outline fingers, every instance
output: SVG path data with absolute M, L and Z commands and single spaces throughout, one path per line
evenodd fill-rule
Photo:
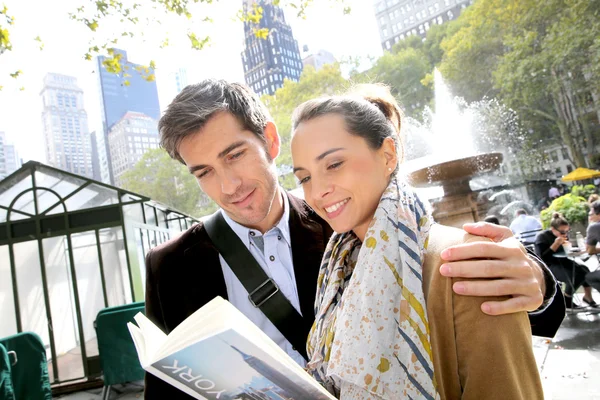
M 536 280 L 533 278 L 526 280 L 499 279 L 495 280 L 475 280 L 455 282 L 453 285 L 453 290 L 456 294 L 471 296 L 506 296 L 511 295 L 514 297 L 519 297 L 524 296 L 530 298 L 532 303 L 538 301 L 538 294 L 541 299 L 541 291 Z
M 495 242 L 499 242 L 503 240 L 513 236 L 512 231 L 507 227 L 484 222 L 479 222 L 475 223 L 468 223 L 463 225 L 463 229 L 467 232 L 474 235 L 487 237 Z
M 443 276 L 459 278 L 477 278 L 481 279 L 498 278 L 518 278 L 532 276 L 533 272 L 531 266 L 527 260 L 507 262 L 500 260 L 474 260 L 472 261 L 460 261 L 445 263 L 440 266 L 440 272 Z
M 502 301 L 491 301 L 482 303 L 481 308 L 482 312 L 489 315 L 500 315 L 514 313 L 524 311 L 536 311 L 542 303 L 543 299 L 540 294 L 540 299 L 521 296 L 515 297 Z
M 505 259 L 511 257 L 523 257 L 524 253 L 518 245 L 510 246 L 501 245 L 497 243 L 476 241 L 478 242 L 470 242 L 447 248 L 441 252 L 441 257 L 446 261 L 455 261 L 459 260 L 491 258 L 500 259 Z

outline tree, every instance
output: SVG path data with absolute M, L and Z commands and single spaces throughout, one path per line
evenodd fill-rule
M 95 56 L 102 55 L 106 56 L 103 63 L 109 72 L 118 73 L 124 72 L 119 53 L 112 51 L 124 38 L 136 38 L 142 41 L 156 41 L 156 48 L 168 47 L 170 43 L 186 41 L 192 49 L 201 50 L 210 43 L 211 39 L 204 30 L 213 20 L 210 15 L 214 0 L 154 0 L 150 1 L 130 0 L 82 0 L 80 6 L 72 10 L 65 9 L 65 14 L 71 19 L 78 22 L 92 33 L 87 49 L 78 50 L 86 60 L 91 60 Z M 264 39 L 268 38 L 268 30 L 259 26 L 264 11 L 260 4 L 263 0 L 257 0 L 252 6 L 241 8 L 237 13 L 237 20 L 249 23 L 258 37 Z M 10 40 L 10 29 L 18 19 L 10 14 L 6 5 L 0 8 L 0 56 L 7 51 L 15 51 Z M 300 17 L 304 18 L 312 0 L 271 0 L 274 5 L 286 7 L 293 10 Z M 153 80 L 155 63 L 152 59 L 137 71 L 148 80 Z M 167 19 L 180 28 L 174 32 L 167 32 L 163 24 Z M 350 7 L 344 5 L 344 0 L 328 0 L 334 3 L 342 3 L 344 15 L 350 12 Z M 43 49 L 43 37 L 37 36 L 34 40 L 39 42 L 40 50 Z M 154 32 L 166 32 L 159 39 L 153 38 Z M 18 77 L 22 72 L 18 70 L 9 75 L 13 78 Z M 62 2 L 57 2 L 55 6 L 60 7 Z
M 198 217 L 212 213 L 217 209 L 216 204 L 202 192 L 194 176 L 188 172 L 187 168 L 169 156 L 167 152 L 162 149 L 154 149 L 146 152 L 135 166 L 123 175 L 123 188 L 141 194 L 191 216 Z
M 285 80 L 283 86 L 272 95 L 263 95 L 262 100 L 269 110 L 277 126 L 281 141 L 281 151 L 276 161 L 281 174 L 280 183 L 287 189 L 292 189 L 296 187 L 295 179 L 291 171 L 292 167 L 291 150 L 291 119 L 294 109 L 305 101 L 321 96 L 338 94 L 349 88 L 350 82 L 342 76 L 339 64 L 330 64 L 317 71 L 311 66 L 305 67 L 298 82 Z
M 423 50 L 410 45 L 404 48 L 399 48 L 397 53 L 387 52 L 378 59 L 373 67 L 363 75 L 373 82 L 380 82 L 389 85 L 392 93 L 396 98 L 402 107 L 405 114 L 418 120 L 422 120 L 422 114 L 425 107 L 430 104 L 433 97 L 432 85 L 427 83 L 426 78 L 431 72 L 433 68 Z M 422 42 L 419 38 L 417 43 Z
M 495 97 L 517 112 L 528 141 L 537 144 L 559 140 L 569 148 L 574 164 L 585 167 L 586 161 L 583 149 L 593 148 L 597 141 L 594 125 L 596 118 L 589 111 L 589 107 L 594 107 L 592 93 L 598 93 L 598 67 L 592 60 L 598 60 L 600 21 L 599 3 L 582 0 L 550 0 L 541 7 L 534 0 L 479 0 L 466 10 L 449 29 L 453 32 L 442 41 L 443 56 L 440 68 L 455 93 L 470 101 L 477 101 L 487 97 Z

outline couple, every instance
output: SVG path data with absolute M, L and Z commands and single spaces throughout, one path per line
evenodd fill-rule
M 469 226 L 470 232 L 499 241 L 482 240 L 458 230 L 433 224 L 429 209 L 396 174 L 401 167 L 402 147 L 399 138 L 400 112 L 394 101 L 381 96 L 347 96 L 314 100 L 301 105 L 294 113 L 292 151 L 295 175 L 302 184 L 308 205 L 278 187 L 274 162 L 281 148 L 277 129 L 260 99 L 243 85 L 211 80 L 186 87 L 173 101 L 159 123 L 162 146 L 195 175 L 203 191 L 219 204 L 225 220 L 305 321 L 299 327 L 308 339 L 308 360 L 303 359 L 304 349 L 295 349 L 262 312 L 251 304 L 245 289 L 210 240 L 203 224 L 198 224 L 180 236 L 156 248 L 147 254 L 146 315 L 167 333 L 217 295 L 227 298 L 298 362 L 333 393 L 345 399 L 440 398 L 542 398 L 541 387 L 532 351 L 529 322 L 524 311 L 538 309 L 544 297 L 543 311 L 529 315 L 535 333 L 553 335 L 564 315 L 564 302 L 547 267 L 525 254 L 503 227 L 480 224 Z M 145 393 L 146 399 L 183 399 L 189 396 L 147 374 Z

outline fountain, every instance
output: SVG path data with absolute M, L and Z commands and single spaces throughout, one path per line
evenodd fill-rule
M 431 116 L 431 133 L 430 146 L 432 150 L 432 154 L 419 160 L 414 160 L 408 164 L 421 166 L 412 170 L 408 175 L 411 184 L 417 188 L 441 186 L 443 190 L 442 198 L 432 202 L 434 218 L 441 224 L 460 227 L 467 222 L 475 222 L 483 218 L 479 214 L 477 201 L 470 185 L 471 180 L 478 176 L 497 170 L 503 161 L 503 156 L 501 152 L 478 153 L 474 147 L 474 142 L 471 136 L 473 116 L 471 109 L 460 110 L 450 93 L 439 72 L 435 69 L 434 73 L 435 95 L 435 112 Z

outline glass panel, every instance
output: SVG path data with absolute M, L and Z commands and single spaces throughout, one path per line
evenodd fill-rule
M 156 221 L 156 217 L 154 213 L 154 207 L 149 206 L 145 204 L 144 205 L 145 216 L 146 220 L 146 224 L 155 226 L 157 225 Z
M 56 171 L 42 167 L 35 172 L 36 187 L 41 188 L 46 188 L 51 189 L 59 194 L 63 198 L 87 182 L 85 180 L 76 178 Z
M 35 215 L 34 202 L 33 191 L 29 191 L 19 196 L 13 206 L 14 210 L 22 211 L 31 215 Z
M 122 234 L 119 240 L 119 234 L 122 230 L 120 227 L 99 230 L 101 251 L 107 291 L 108 303 L 110 307 L 129 303 L 131 298 L 130 291 L 129 278 L 127 270 L 127 265 L 120 256 L 124 248 Z
M 17 286 L 20 309 L 20 313 L 23 331 L 31 331 L 37 333 L 40 337 L 47 350 L 47 359 L 51 359 L 49 343 L 48 323 L 46 312 L 40 265 L 38 246 L 38 242 L 34 240 L 25 242 L 17 243 L 13 245 L 15 264 L 17 279 Z
M 7 220 L 7 210 L 0 208 L 0 223 L 6 222 Z
M 59 381 L 78 378 L 83 376 L 83 363 L 80 352 L 76 311 L 73 293 L 72 278 L 66 236 L 42 239 L 48 285 L 48 289 L 53 326 L 53 333 L 58 361 Z
M 117 191 L 95 184 L 90 184 L 85 188 L 66 201 L 68 210 L 70 211 L 104 206 L 118 203 L 118 195 Z
M 32 187 L 32 183 L 31 176 L 28 170 L 24 170 L 21 174 L 17 174 L 17 175 L 10 179 L 6 179 L 0 182 L 0 205 L 8 207 L 15 197 L 22 192 L 22 191 Z
M 126 247 L 124 244 L 124 239 L 123 230 L 119 228 L 117 230 L 117 239 L 119 243 L 124 245 L 118 247 L 118 252 L 120 265 L 127 267 L 125 268 L 121 268 L 121 274 L 125 287 L 125 302 L 130 304 L 133 300 L 131 289 L 131 285 L 129 275 L 129 269 L 130 267 L 127 262 Z M 140 212 L 141 214 L 141 207 Z
M 17 211 L 13 210 L 12 210 L 10 214 L 10 221 L 15 221 L 20 220 L 27 219 L 31 218 L 31 216 L 23 214 Z M 8 217 L 8 212 L 7 215 Z
M 16 316 L 14 306 L 14 295 L 11 276 L 11 265 L 9 257 L 9 250 L 8 245 L 0 246 L 0 270 L 0 314 L 2 317 L 2 322 L 0 325 L 0 337 L 5 337 L 17 333 Z
M 125 194 L 121 196 L 121 198 L 122 202 L 141 201 L 142 201 L 142 199 L 141 197 L 129 194 Z
M 55 193 L 46 190 L 38 189 L 37 188 L 36 193 L 38 204 L 38 213 L 41 214 L 49 207 L 61 200 L 59 199 Z M 59 208 L 62 209 L 62 206 Z
M 137 258 L 139 261 L 140 273 L 143 288 L 145 294 L 145 284 L 146 280 L 145 265 L 145 256 L 149 249 L 147 239 L 147 230 L 136 228 L 134 229 L 135 235 L 135 239 L 137 254 Z
M 166 213 L 163 211 L 159 209 L 156 209 L 158 217 L 158 226 L 162 228 L 167 228 L 166 219 Z
M 142 204 L 133 204 L 131 205 L 127 205 L 123 206 L 125 220 L 135 222 L 142 223 L 144 223 L 142 212 Z
M 73 234 L 71 238 L 73 258 L 76 271 L 82 322 L 87 353 L 87 357 L 98 355 L 96 336 L 94 325 L 94 321 L 99 311 L 105 307 L 98 257 L 98 251 L 96 245 L 95 231 L 82 232 L 84 233 Z

